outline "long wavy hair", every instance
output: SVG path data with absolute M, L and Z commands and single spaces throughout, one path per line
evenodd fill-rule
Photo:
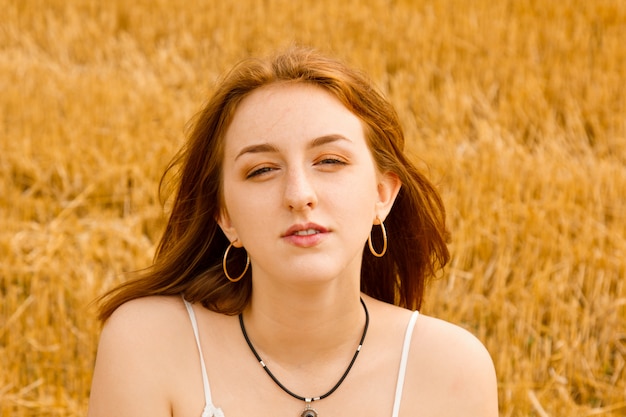
M 365 75 L 341 62 L 316 51 L 300 47 L 292 47 L 282 53 L 263 59 L 252 58 L 242 61 L 226 74 L 204 107 L 192 121 L 186 143 L 169 165 L 161 181 L 162 187 L 167 174 L 175 173 L 176 189 L 168 222 L 157 249 L 152 266 L 131 275 L 130 279 L 107 293 L 100 300 L 99 318 L 104 321 L 123 303 L 136 298 L 154 295 L 183 295 L 189 302 L 201 302 L 207 309 L 226 314 L 238 314 L 247 306 L 252 292 L 250 269 L 241 281 L 232 284 L 222 271 L 222 258 L 229 242 L 216 222 L 223 203 L 222 172 L 225 133 L 241 101 L 257 88 L 276 83 L 308 83 L 323 88 L 334 96 L 363 122 L 366 140 L 379 171 L 397 174 L 402 186 L 385 223 L 389 238 L 387 254 L 381 258 L 375 258 L 364 244 L 361 274 L 361 291 L 377 299 L 411 309 L 418 309 L 422 304 L 425 282 L 449 261 L 444 207 L 440 196 L 434 186 L 414 165 L 403 152 L 405 138 L 395 110 Z M 245 263 L 245 251 L 230 251 L 229 267 L 243 271 Z

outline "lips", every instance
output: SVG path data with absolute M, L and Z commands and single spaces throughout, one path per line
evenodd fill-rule
M 305 224 L 292 225 L 282 236 L 289 244 L 302 248 L 308 248 L 316 246 L 322 242 L 328 235 L 328 229 L 319 225 L 312 223 Z
M 294 225 L 289 228 L 283 235 L 283 237 L 294 236 L 308 236 L 317 234 L 322 233 L 327 233 L 328 231 L 327 229 L 319 225 L 312 223 L 308 223 L 306 224 Z
M 294 233 L 294 235 L 299 236 L 306 236 L 315 234 L 320 233 L 318 230 L 314 229 L 308 229 L 304 230 L 301 230 Z

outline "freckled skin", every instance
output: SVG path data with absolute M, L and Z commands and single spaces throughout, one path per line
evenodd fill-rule
M 334 97 L 318 87 L 306 85 L 275 85 L 256 90 L 241 103 L 225 136 L 224 186 L 225 212 L 219 222 L 230 241 L 237 239 L 247 251 L 251 260 L 255 290 L 262 285 L 286 285 L 285 280 L 297 280 L 310 284 L 346 277 L 347 281 L 359 276 L 362 250 L 376 216 L 384 217 L 387 211 L 380 207 L 379 175 L 366 142 L 361 122 Z M 311 222 L 325 229 L 323 234 L 282 235 L 292 226 Z
M 346 368 L 362 333 L 365 317 L 358 298 L 363 297 L 372 319 L 357 361 L 337 391 L 300 413 L 304 417 L 357 414 L 361 417 L 390 416 L 393 408 L 402 344 L 411 312 L 360 294 L 360 273 L 362 252 L 377 217 L 385 221 L 400 187 L 397 178 L 377 171 L 364 138 L 360 121 L 332 96 L 315 86 L 292 85 L 272 85 L 255 91 L 242 101 L 225 136 L 224 180 L 225 209 L 217 221 L 228 238 L 247 250 L 251 260 L 253 293 L 251 303 L 243 313 L 250 338 L 269 367 L 289 390 L 308 395 L 325 393 Z M 200 417 L 205 404 L 199 356 L 188 314 L 180 297 L 144 297 L 122 304 L 107 322 L 101 335 L 90 400 L 88 417 Z M 494 417 L 498 416 L 496 380 L 490 355 L 475 337 L 459 327 L 421 314 L 417 319 L 411 340 L 399 417 Z M 245 342 L 237 318 L 217 313 L 195 304 L 202 352 L 206 363 L 213 402 L 229 417 L 255 414 L 260 417 L 297 414 L 306 405 L 282 391 L 263 370 Z

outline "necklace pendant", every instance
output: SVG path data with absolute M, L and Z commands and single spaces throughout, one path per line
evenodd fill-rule
M 312 401 L 306 401 L 306 406 L 304 410 L 302 412 L 300 416 L 301 417 L 318 417 L 318 414 L 316 410 L 311 407 L 310 402 Z

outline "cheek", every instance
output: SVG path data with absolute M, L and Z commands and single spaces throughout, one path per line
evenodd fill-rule
M 241 210 L 246 206 L 241 204 L 241 202 L 238 193 L 226 182 L 224 185 L 224 190 L 222 196 L 222 208 L 227 215 L 230 226 L 239 231 L 242 221 L 245 217 L 245 210 Z
M 378 200 L 378 196 L 377 187 L 373 178 L 366 181 L 348 181 L 345 186 L 334 188 L 329 188 L 324 197 L 328 205 L 335 214 L 351 222 L 362 223 L 362 222 L 371 223 L 375 216 L 376 204 Z
M 231 225 L 236 231 L 241 241 L 245 244 L 251 242 L 250 238 L 260 234 L 274 216 L 268 210 L 270 206 L 269 201 L 271 198 L 267 195 L 260 195 L 258 196 L 252 195 L 248 192 L 236 192 L 232 191 L 225 193 L 225 206 L 228 212 Z
M 363 205 L 374 210 L 374 206 L 378 200 L 378 184 L 376 176 L 373 171 L 366 170 L 365 172 L 362 172 L 354 178 L 349 179 L 344 185 L 339 198 L 345 200 L 351 200 L 353 205 Z M 361 209 L 361 207 L 354 207 L 357 209 Z

